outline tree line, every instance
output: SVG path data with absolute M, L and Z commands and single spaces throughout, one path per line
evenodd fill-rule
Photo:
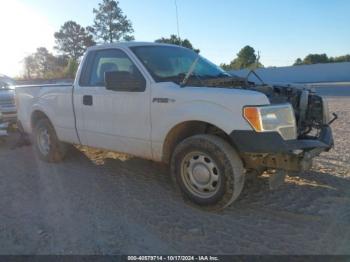
M 85 27 L 72 20 L 64 23 L 57 32 L 54 33 L 55 43 L 54 49 L 58 52 L 57 56 L 51 53 L 44 47 L 37 48 L 36 52 L 24 58 L 24 78 L 27 79 L 39 78 L 43 79 L 74 78 L 76 72 L 81 58 L 87 48 L 100 43 L 110 43 L 122 41 L 130 41 L 134 40 L 132 23 L 123 12 L 119 5 L 119 1 L 113 0 L 102 0 L 98 7 L 93 9 L 94 19 L 92 25 Z M 227 64 L 223 63 L 219 66 L 226 70 L 234 70 L 246 68 L 254 69 L 264 67 L 260 62 L 260 54 L 256 52 L 253 47 L 247 45 L 240 50 L 232 61 Z M 303 59 L 298 58 L 293 65 L 340 62 L 350 61 L 350 55 L 335 57 L 329 57 L 325 54 L 310 54 Z M 173 44 L 192 49 L 199 54 L 200 50 L 194 47 L 188 39 L 183 39 L 175 35 L 171 35 L 167 38 L 163 37 L 154 42 Z
M 123 12 L 119 6 L 119 2 L 114 0 L 103 0 L 98 6 L 92 10 L 94 16 L 94 20 L 92 25 L 84 27 L 73 21 L 68 21 L 64 23 L 58 31 L 54 33 L 55 43 L 54 49 L 58 51 L 58 55 L 51 54 L 45 47 L 38 47 L 36 52 L 24 58 L 24 78 L 28 79 L 37 78 L 49 79 L 52 78 L 73 78 L 77 70 L 80 59 L 88 47 L 101 43 L 111 43 L 123 40 L 128 41 L 134 40 L 132 23 Z
M 335 57 L 329 57 L 325 54 L 308 54 L 304 59 L 298 58 L 296 60 L 294 64 L 295 66 L 300 65 L 305 65 L 323 63 L 331 63 L 346 62 L 350 62 L 350 55 L 347 55 Z

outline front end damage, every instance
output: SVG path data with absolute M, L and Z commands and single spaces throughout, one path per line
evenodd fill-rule
M 329 151 L 334 145 L 332 133 L 330 125 L 337 117 L 334 113 L 331 120 L 327 100 L 309 89 L 302 86 L 298 86 L 274 84 L 257 84 L 238 77 L 224 79 L 212 79 L 205 82 L 206 86 L 230 88 L 241 88 L 260 92 L 265 94 L 268 98 L 270 102 L 270 108 L 280 105 L 287 105 L 292 107 L 291 111 L 294 119 L 292 132 L 280 132 L 265 130 L 238 130 L 233 131 L 230 135 L 231 140 L 241 155 L 248 172 L 253 170 L 259 172 L 266 170 L 277 170 L 276 174 L 280 177 L 284 178 L 287 173 L 289 174 L 310 169 L 312 165 L 312 159 L 316 156 L 325 151 Z
M 308 170 L 312 167 L 312 159 L 324 151 L 328 151 L 334 146 L 332 131 L 330 127 L 331 123 L 338 118 L 334 113 L 332 120 L 330 117 L 327 100 L 311 90 L 301 87 L 294 87 L 290 85 L 264 85 L 259 86 L 251 86 L 250 89 L 262 92 L 269 98 L 271 104 L 276 104 L 287 103 L 292 105 L 295 117 L 295 123 L 297 132 L 293 139 L 285 139 L 277 132 L 269 132 L 241 131 L 237 130 L 232 132 L 230 137 L 233 143 L 240 152 L 245 164 L 247 170 L 276 170 L 275 175 L 270 177 L 270 184 L 271 188 L 277 187 L 287 174 Z
M 311 168 L 313 158 L 323 152 L 331 149 L 333 145 L 332 131 L 329 126 L 324 126 L 317 137 L 309 138 L 305 139 L 285 140 L 276 132 L 262 133 L 257 133 L 254 131 L 233 131 L 230 136 L 233 142 L 236 146 L 244 160 L 247 169 L 261 169 L 262 167 L 266 169 L 282 169 L 291 172 L 305 171 Z
M 267 168 L 280 169 L 291 171 L 299 171 L 309 169 L 311 165 L 311 159 L 324 151 L 328 151 L 333 145 L 332 131 L 329 124 L 334 121 L 336 116 L 330 121 L 327 101 L 310 90 L 303 88 L 293 87 L 289 85 L 283 86 L 264 85 L 251 87 L 251 89 L 262 92 L 269 98 L 271 104 L 279 104 L 288 103 L 292 105 L 294 111 L 297 131 L 295 139 L 285 139 L 277 132 L 265 132 L 245 131 L 236 130 L 231 133 L 231 139 L 238 149 L 242 154 L 248 168 L 253 168 L 259 166 L 263 166 Z

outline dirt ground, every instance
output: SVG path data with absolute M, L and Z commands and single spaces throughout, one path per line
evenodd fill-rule
M 333 98 L 330 103 L 331 110 L 337 112 L 340 118 L 333 126 L 336 145 L 335 149 L 317 158 L 312 171 L 300 173 L 298 177 L 289 177 L 285 185 L 274 191 L 269 191 L 267 177 L 259 179 L 258 185 L 246 187 L 239 201 L 221 213 L 209 213 L 194 209 L 186 205 L 172 187 L 167 168 L 159 164 L 134 158 L 112 159 L 116 155 L 93 151 L 89 159 L 84 152 L 76 150 L 70 153 L 66 161 L 60 164 L 46 164 L 37 159 L 31 147 L 11 149 L 17 140 L 15 135 L 0 145 L 0 254 L 162 254 L 166 253 L 183 254 L 350 254 L 350 144 L 349 140 L 350 120 L 350 98 Z

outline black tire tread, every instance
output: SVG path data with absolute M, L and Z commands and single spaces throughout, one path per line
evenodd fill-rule
M 64 143 L 60 142 L 52 125 L 50 121 L 46 118 L 41 118 L 43 119 L 38 120 L 34 128 L 33 139 L 33 143 L 37 153 L 40 159 L 46 162 L 53 163 L 57 163 L 62 162 L 67 152 L 68 147 L 69 146 Z M 47 155 L 43 155 L 40 151 L 38 147 L 36 139 L 37 139 L 36 132 L 37 134 L 39 128 L 47 128 L 50 136 L 51 145 L 49 154 Z
M 224 164 L 225 175 L 227 180 L 225 193 L 221 199 L 217 202 L 215 204 L 205 205 L 200 204 L 201 209 L 205 209 L 210 211 L 223 209 L 228 206 L 237 199 L 242 191 L 244 183 L 244 175 L 245 171 L 241 159 L 233 147 L 226 141 L 218 136 L 205 134 L 200 134 L 187 138 L 177 145 L 172 155 L 171 164 L 171 168 L 172 178 L 175 180 L 177 188 L 182 194 L 185 200 L 193 201 L 193 199 L 182 191 L 180 186 L 178 185 L 177 176 L 178 169 L 180 168 L 177 158 L 178 155 L 189 147 L 202 147 L 206 148 L 215 154 L 216 158 L 220 159 L 220 162 Z M 197 202 L 194 206 L 198 206 Z

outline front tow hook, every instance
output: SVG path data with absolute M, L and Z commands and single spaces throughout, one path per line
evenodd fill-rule
M 333 117 L 332 121 L 331 119 L 330 122 L 329 121 L 328 125 L 331 125 L 334 121 L 338 119 L 338 115 L 336 113 L 332 113 Z

